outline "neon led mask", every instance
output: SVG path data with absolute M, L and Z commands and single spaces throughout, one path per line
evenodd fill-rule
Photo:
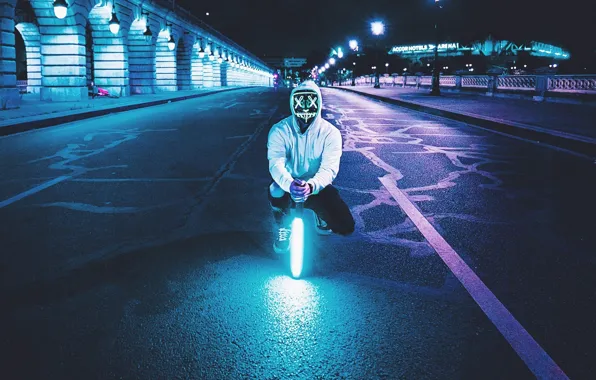
M 308 128 L 318 114 L 319 108 L 319 95 L 313 91 L 303 90 L 305 91 L 296 91 L 292 96 L 291 102 L 292 112 L 298 120 L 303 129 Z

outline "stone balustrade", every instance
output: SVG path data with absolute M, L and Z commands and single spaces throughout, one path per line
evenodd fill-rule
M 465 90 L 486 92 L 488 96 L 500 94 L 517 94 L 531 96 L 534 100 L 541 101 L 547 97 L 552 98 L 560 98 L 572 96 L 586 98 L 586 96 L 590 98 L 596 97 L 596 75 L 446 75 L 440 77 L 440 87 L 458 91 Z M 430 87 L 432 83 L 432 76 L 385 74 L 378 79 L 381 86 L 402 87 Z M 375 79 L 374 74 L 355 78 L 355 84 L 359 86 L 374 86 Z M 351 80 L 346 80 L 341 86 L 351 86 Z

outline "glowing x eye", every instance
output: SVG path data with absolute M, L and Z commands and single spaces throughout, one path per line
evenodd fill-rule
M 304 97 L 302 96 L 298 97 L 300 98 L 295 98 L 295 109 L 299 107 L 301 108 L 305 108 L 304 103 Z
M 308 99 L 310 103 L 309 104 L 308 108 L 315 107 L 316 107 L 316 97 L 309 96 Z

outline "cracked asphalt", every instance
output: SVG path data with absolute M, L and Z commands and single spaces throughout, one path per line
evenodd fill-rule
M 388 175 L 456 252 L 570 378 L 590 378 L 593 372 L 595 317 L 589 311 L 596 300 L 593 219 L 596 212 L 596 165 L 579 157 L 456 122 L 396 107 L 335 89 L 323 89 L 324 116 L 341 130 L 345 148 L 336 185 L 356 219 L 356 232 L 350 236 L 313 237 L 316 256 L 312 276 L 300 281 L 290 280 L 283 262 L 272 253 L 272 220 L 265 195 L 269 182 L 265 142 L 269 126 L 289 114 L 288 92 L 255 87 L 0 138 L 0 211 L 2 311 L 1 363 L 3 379 L 221 379 L 225 378 L 294 379 L 473 379 L 534 378 L 530 370 L 378 179 Z

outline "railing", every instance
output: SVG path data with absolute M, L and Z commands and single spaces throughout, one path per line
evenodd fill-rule
M 502 76 L 498 77 L 497 88 L 502 89 L 510 90 L 527 91 L 534 91 L 536 88 L 536 77 L 528 75 L 513 75 L 511 76 Z
M 590 75 L 572 76 L 567 75 L 563 76 L 559 76 L 549 77 L 547 87 L 548 91 L 553 92 L 569 93 L 588 94 L 596 93 L 596 75 Z
M 542 100 L 547 96 L 584 95 L 596 95 L 596 75 L 561 75 L 557 76 L 545 75 L 454 75 L 454 76 L 440 76 L 440 86 L 445 88 L 477 90 L 485 89 L 488 95 L 500 92 L 531 94 L 537 100 Z M 379 83 L 383 86 L 394 86 L 405 87 L 410 86 L 427 87 L 432 85 L 432 76 L 404 75 L 393 74 L 392 76 L 386 74 L 379 77 Z M 373 85 L 375 81 L 374 75 L 355 78 L 355 84 L 361 86 Z M 346 86 L 351 85 L 351 79 L 342 84 Z
M 480 88 L 487 88 L 488 86 L 489 80 L 489 76 L 462 76 L 461 79 L 461 87 Z

